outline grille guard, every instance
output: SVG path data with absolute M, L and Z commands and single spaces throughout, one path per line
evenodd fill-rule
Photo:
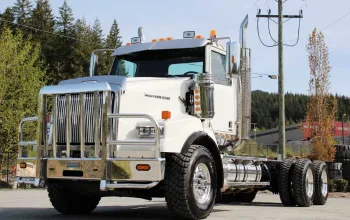
M 18 177 L 18 182 L 34 184 L 36 186 L 42 185 L 48 176 L 46 170 L 47 166 L 50 161 L 66 161 L 63 163 L 68 163 L 71 161 L 81 161 L 85 162 L 90 161 L 99 164 L 102 170 L 99 171 L 98 179 L 100 180 L 100 189 L 103 191 L 108 189 L 121 188 L 150 188 L 156 186 L 164 177 L 165 163 L 165 159 L 160 157 L 160 127 L 156 120 L 151 116 L 146 114 L 119 114 L 119 110 L 115 113 L 111 113 L 111 88 L 109 84 L 105 82 L 90 83 L 70 84 L 44 87 L 40 90 L 39 99 L 38 117 L 30 117 L 22 120 L 19 127 L 19 147 L 18 162 L 32 161 L 36 164 L 35 177 L 32 181 Z M 70 100 L 71 94 L 78 94 L 82 97 L 86 92 L 92 92 L 96 98 L 102 92 L 102 108 L 101 127 L 102 129 L 101 140 L 99 140 L 99 120 L 95 120 L 94 127 L 95 142 L 94 149 L 94 158 L 84 158 L 85 147 L 84 134 L 85 121 L 80 119 L 80 154 L 81 158 L 70 158 L 70 131 L 71 127 L 70 120 Z M 55 101 L 56 96 L 65 94 L 67 99 L 66 104 L 66 152 L 67 158 L 57 157 L 56 134 L 57 130 L 56 117 L 56 106 L 54 101 L 52 107 L 53 116 L 52 133 L 52 143 L 53 157 L 49 157 L 48 148 L 47 124 L 45 120 L 47 111 L 47 99 L 50 95 Z M 156 128 L 154 140 L 118 140 L 113 138 L 109 130 L 112 119 L 118 120 L 120 118 L 139 118 L 148 119 Z M 126 183 L 116 183 L 108 179 L 109 168 L 108 164 L 116 161 L 122 161 L 130 166 L 136 162 L 149 162 L 154 164 L 156 174 L 152 173 L 152 177 L 147 180 L 141 175 L 134 171 L 132 179 Z M 125 160 L 124 158 L 111 157 L 109 149 L 111 145 L 151 145 L 155 146 L 155 158 L 149 159 L 138 158 Z M 23 142 L 23 123 L 38 121 L 37 137 L 36 141 Z M 33 158 L 23 157 L 23 147 L 37 146 L 37 157 Z M 98 102 L 94 102 L 94 117 L 97 116 Z M 84 108 L 80 108 L 80 117 L 84 119 Z M 84 99 L 80 98 L 79 101 L 80 106 L 84 106 Z M 120 90 L 117 95 L 118 110 L 119 108 Z M 133 178 L 141 182 L 132 182 Z

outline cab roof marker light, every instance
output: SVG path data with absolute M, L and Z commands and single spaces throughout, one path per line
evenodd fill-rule
M 215 30 L 211 30 L 210 33 L 210 39 L 218 38 L 217 37 L 217 31 Z
M 195 36 L 195 31 L 185 31 L 183 34 L 183 38 L 194 38 Z

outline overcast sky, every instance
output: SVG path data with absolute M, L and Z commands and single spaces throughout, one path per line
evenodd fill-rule
M 131 37 L 137 36 L 137 27 L 143 26 L 147 41 L 153 38 L 168 37 L 181 38 L 184 30 L 195 30 L 197 34 L 208 36 L 211 29 L 216 29 L 219 36 L 229 36 L 234 40 L 238 40 L 239 34 L 239 26 L 247 13 L 249 17 L 249 36 L 248 40 L 249 46 L 252 50 L 252 73 L 278 74 L 278 60 L 277 47 L 271 48 L 264 47 L 260 42 L 257 33 L 257 23 L 256 14 L 259 7 L 265 15 L 269 7 L 272 11 L 272 15 L 277 13 L 277 3 L 273 0 L 177 0 L 173 1 L 157 0 L 67 0 L 68 4 L 72 7 L 75 18 L 85 17 L 91 25 L 96 18 L 100 20 L 105 34 L 107 34 L 114 18 L 118 21 L 122 37 L 124 43 L 129 42 Z M 296 47 L 285 47 L 284 61 L 285 79 L 285 92 L 307 93 L 309 76 L 308 60 L 306 51 L 307 37 L 311 32 L 313 28 L 322 29 L 350 12 L 350 0 L 288 0 L 284 5 L 284 14 L 298 14 L 301 8 L 305 17 L 301 20 L 300 35 L 301 39 Z M 348 96 L 350 92 L 350 44 L 349 15 L 343 19 L 324 30 L 327 45 L 329 45 L 331 70 L 331 92 Z M 252 79 L 252 90 L 258 89 L 271 92 L 278 92 L 278 81 L 266 77 Z M 293 44 L 297 38 L 298 28 L 298 19 L 293 19 L 285 23 L 284 30 L 285 43 Z M 267 32 L 267 19 L 260 19 L 260 34 L 265 44 L 273 44 Z M 50 0 L 54 13 L 58 16 L 58 7 L 63 4 L 63 0 Z M 0 11 L 13 4 L 14 0 L 0 0 Z M 270 22 L 272 34 L 277 40 L 277 24 Z

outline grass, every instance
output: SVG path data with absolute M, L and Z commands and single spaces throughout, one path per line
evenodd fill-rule
M 250 141 L 245 144 L 241 149 L 235 152 L 236 155 L 243 156 L 268 157 L 267 158 L 273 159 L 277 157 L 277 152 L 272 150 L 271 147 L 257 144 L 256 142 Z M 306 157 L 309 153 L 310 150 L 303 147 L 301 151 L 297 150 L 293 150 L 292 146 L 287 145 L 286 148 L 286 157 Z M 297 149 L 301 149 L 299 148 L 297 147 Z M 295 146 L 294 149 L 296 149 Z

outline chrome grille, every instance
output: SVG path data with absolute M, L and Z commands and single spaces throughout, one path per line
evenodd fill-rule
M 101 140 L 102 132 L 101 126 L 102 120 L 101 121 L 102 113 L 102 109 L 103 93 L 101 92 L 98 96 L 98 118 L 94 118 L 94 93 L 85 93 L 83 97 L 84 97 L 85 106 L 84 113 L 85 129 L 84 136 L 85 144 L 94 144 L 95 138 L 94 134 L 95 134 L 94 126 L 95 120 L 98 120 L 99 138 L 98 140 Z M 70 132 L 70 144 L 80 144 L 80 122 L 81 118 L 80 113 L 80 98 L 79 94 L 70 94 L 70 123 L 71 127 Z M 57 144 L 66 144 L 66 95 L 57 95 L 56 100 L 57 127 L 57 131 L 56 136 Z M 112 93 L 112 108 L 115 109 L 114 105 L 115 95 L 116 94 Z M 112 114 L 114 111 L 112 110 Z

